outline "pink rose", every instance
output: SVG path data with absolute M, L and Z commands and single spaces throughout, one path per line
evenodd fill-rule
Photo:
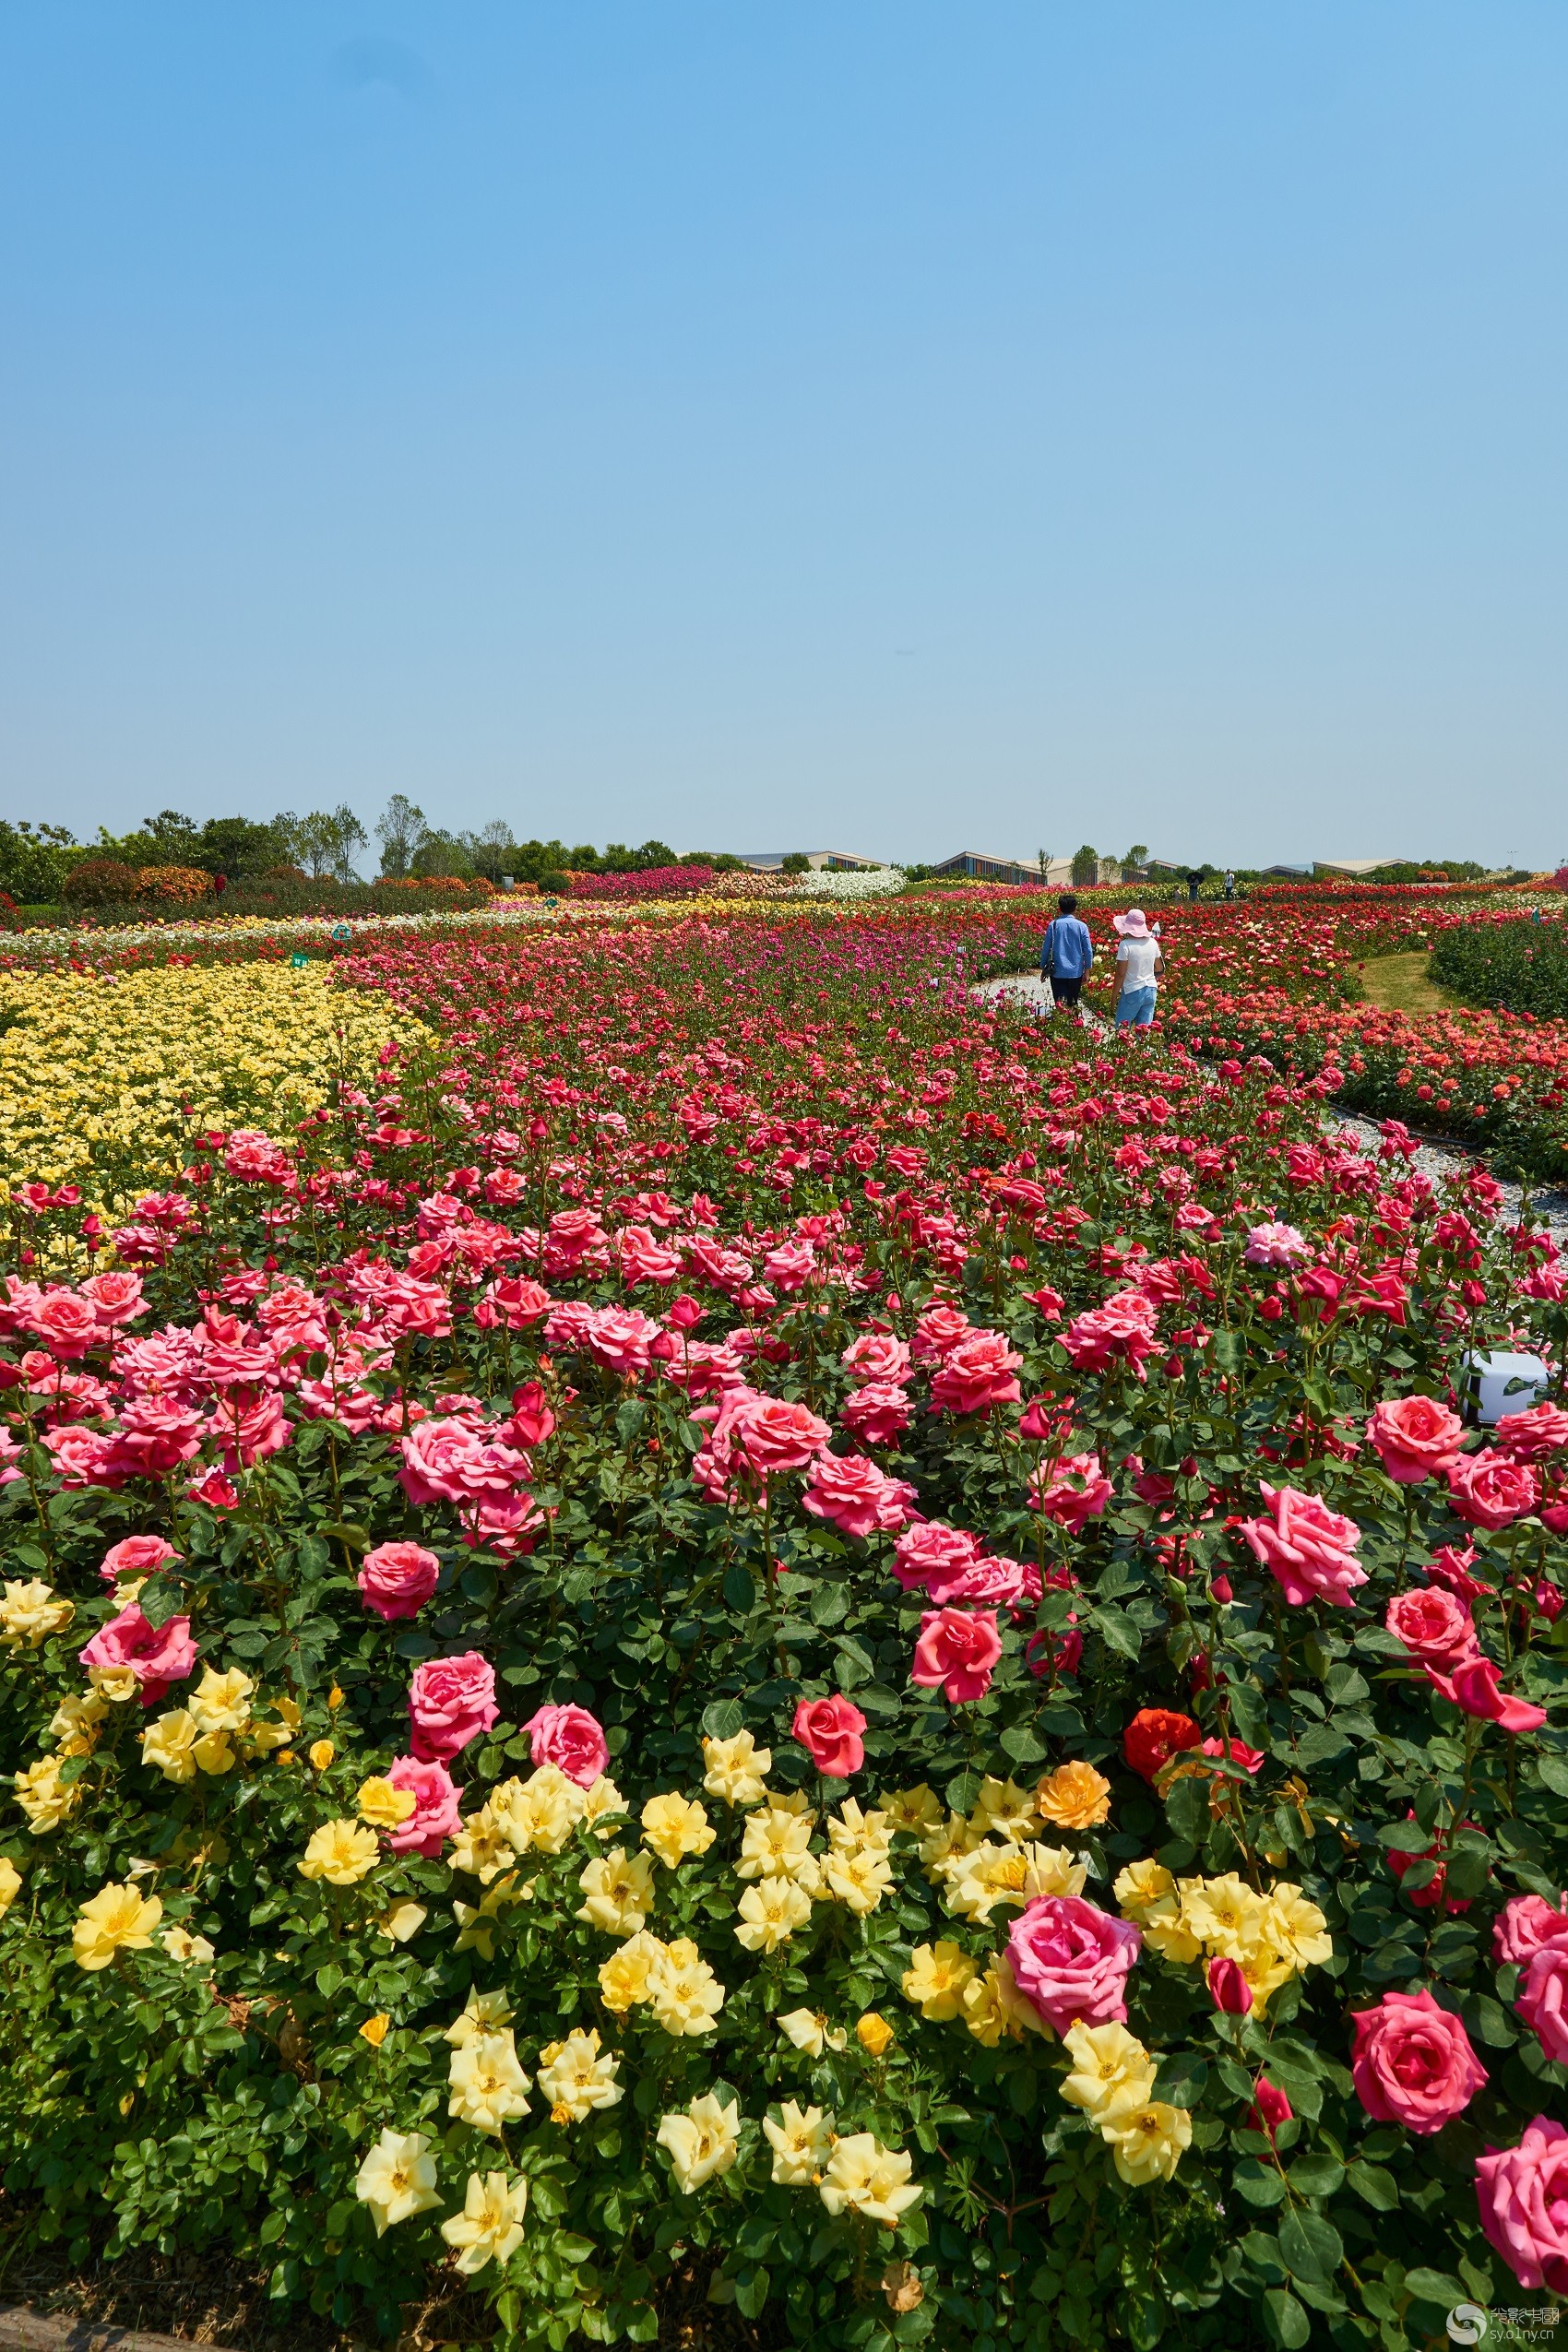
M 902 1384 L 908 1377 L 912 1364 L 909 1346 L 891 1334 L 873 1333 L 863 1334 L 844 1351 L 840 1360 L 857 1387 L 874 1383 Z
M 1002 1648 L 993 1610 L 967 1611 L 945 1607 L 923 1613 L 910 1673 L 911 1682 L 923 1687 L 942 1687 L 950 1705 L 964 1704 L 985 1696 Z
M 1505 1415 L 1493 1431 L 1493 1443 L 1495 1450 L 1517 1461 L 1536 1461 L 1568 1448 L 1568 1410 L 1545 1402 L 1520 1412 Z
M 826 1452 L 831 1433 L 827 1425 L 804 1406 L 756 1393 L 742 1416 L 739 1441 L 748 1467 L 767 1478 L 804 1469 L 815 1455 Z
M 164 1538 L 154 1535 L 140 1535 L 123 1538 L 106 1552 L 100 1570 L 102 1580 L 111 1586 L 128 1580 L 155 1574 L 165 1562 L 182 1557 Z
M 936 1305 L 927 1309 L 916 1324 L 914 1352 L 916 1360 L 925 1363 L 941 1363 L 953 1348 L 968 1336 L 974 1328 L 962 1311 L 946 1305 Z
M 1415 1396 L 1378 1403 L 1370 1417 L 1367 1432 L 1370 1443 L 1377 1449 L 1388 1477 L 1400 1483 L 1419 1483 L 1433 1473 L 1447 1471 L 1457 1461 L 1465 1426 L 1458 1416 L 1431 1397 Z
M 1396 2123 L 1418 2134 L 1433 2134 L 1460 2113 L 1487 2081 L 1461 2023 L 1423 1989 L 1415 1994 L 1386 1992 L 1376 2008 L 1351 2013 L 1356 2035 L 1351 2063 L 1355 2089 L 1368 2113 L 1376 2120 Z
M 1450 1506 L 1460 1518 L 1494 1532 L 1535 1511 L 1540 1501 L 1539 1480 L 1532 1468 L 1492 1453 L 1461 1459 L 1447 1471 Z
M 128 1669 L 137 1677 L 141 1705 L 150 1707 L 175 1683 L 190 1676 L 197 1658 L 197 1646 L 191 1637 L 188 1616 L 175 1616 L 156 1629 L 134 1602 L 107 1622 L 77 1655 L 83 1667 L 110 1670 Z
M 1261 1224 L 1249 1229 L 1244 1257 L 1247 1264 L 1275 1270 L 1293 1268 L 1310 1263 L 1313 1253 L 1311 1246 L 1298 1229 L 1287 1222 L 1272 1221 Z
M 1242 1523 L 1241 1532 L 1260 1562 L 1269 1568 L 1293 1607 L 1319 1597 L 1338 1607 L 1349 1608 L 1353 1590 L 1369 1580 L 1355 1559 L 1361 1533 L 1353 1520 L 1333 1512 L 1318 1498 L 1288 1487 L 1277 1489 L 1259 1481 L 1268 1515 Z
M 1146 1378 L 1145 1360 L 1158 1349 L 1158 1306 L 1139 1290 L 1127 1290 L 1112 1296 L 1100 1309 L 1076 1315 L 1062 1339 L 1070 1359 L 1081 1371 L 1106 1372 L 1117 1360 L 1127 1362 L 1141 1380 Z
M 957 1529 L 939 1521 L 921 1521 L 908 1528 L 896 1541 L 892 1574 L 906 1592 L 923 1586 L 938 1604 L 948 1598 L 968 1571 L 981 1559 L 980 1540 L 968 1531 Z
M 1043 1515 L 1069 1532 L 1077 1532 L 1089 1519 L 1102 1515 L 1112 1492 L 1111 1479 L 1103 1474 L 1098 1454 L 1090 1452 L 1060 1459 L 1050 1472 L 1038 1471 L 1028 1485 L 1029 1501 Z
M 1472 1717 L 1495 1721 L 1505 1730 L 1515 1734 L 1538 1730 L 1547 1720 L 1547 1710 L 1501 1691 L 1498 1667 L 1491 1659 L 1479 1655 L 1460 1662 L 1450 1674 L 1444 1674 L 1429 1666 L 1426 1669 L 1430 1682 L 1448 1700 Z
M 636 1308 L 609 1307 L 594 1311 L 583 1318 L 583 1346 L 592 1360 L 627 1379 L 647 1372 L 650 1364 L 650 1348 L 661 1335 L 662 1326 Z
M 862 1385 L 841 1405 L 839 1416 L 844 1427 L 865 1444 L 890 1445 L 912 1419 L 913 1408 L 904 1388 L 893 1380 L 877 1380 Z
M 80 1295 L 91 1303 L 99 1324 L 106 1330 L 124 1326 L 148 1312 L 142 1294 L 142 1276 L 128 1269 L 96 1274 L 79 1284 Z
M 78 1359 L 107 1336 L 91 1301 L 65 1288 L 45 1291 L 27 1317 L 29 1327 L 42 1337 L 52 1355 L 60 1360 Z
M 814 1701 L 799 1701 L 791 1726 L 793 1739 L 808 1750 L 818 1771 L 826 1776 L 845 1778 L 862 1769 L 864 1762 L 863 1736 L 867 1721 L 861 1713 L 841 1695 Z
M 609 1752 L 602 1727 L 591 1713 L 575 1705 L 546 1705 L 540 1707 L 521 1728 L 530 1739 L 530 1753 L 535 1767 L 550 1763 L 582 1788 L 590 1788 L 608 1768 Z
M 1013 1924 L 1008 1940 L 1008 1955 L 1016 1985 L 1059 2036 L 1076 2021 L 1094 2025 L 1126 2022 L 1125 1979 L 1140 1951 L 1142 1939 L 1138 1928 L 1109 1915 L 1080 1897 L 1044 1896 L 1031 1901 Z
M 1267 2132 L 1271 2138 L 1280 2123 L 1292 2120 L 1294 2111 L 1286 2093 L 1261 2073 L 1254 2081 L 1254 2103 L 1249 2112 L 1249 2121 L 1251 2128 Z
M 1492 1926 L 1492 1952 L 1496 1965 L 1525 1965 L 1543 1945 L 1568 1941 L 1568 1894 L 1562 1896 L 1558 1907 L 1551 1906 L 1537 1895 L 1525 1895 L 1509 1899 Z
M 505 1496 L 529 1477 L 529 1466 L 524 1456 L 503 1445 L 488 1443 L 481 1434 L 461 1420 L 447 1418 L 426 1420 L 402 1439 L 403 1469 L 398 1476 L 410 1500 L 422 1506 L 439 1502 L 462 1503 Z
M 1568 2296 L 1568 2128 L 1539 2115 L 1527 2125 L 1517 2148 L 1489 2151 L 1476 2161 L 1476 2186 L 1481 2223 L 1485 2235 L 1525 2288 Z
M 457 1834 L 460 1822 L 460 1793 L 443 1764 L 410 1756 L 396 1758 L 386 1776 L 393 1788 L 413 1792 L 417 1801 L 414 1812 L 386 1836 L 389 1849 L 398 1853 L 416 1851 L 430 1859 L 438 1856 L 445 1839 Z
M 1550 1941 L 1539 1945 L 1526 1963 L 1525 1978 L 1514 2004 L 1519 2015 L 1536 2034 L 1548 2059 L 1560 2064 L 1568 2059 L 1568 2021 L 1564 2017 L 1564 1996 L 1568 1990 L 1568 1945 Z
M 454 1756 L 497 1720 L 499 1712 L 494 1694 L 494 1673 L 488 1662 L 477 1653 L 470 1652 L 445 1658 L 426 1660 L 416 1669 L 410 1683 L 409 1705 L 412 1728 L 411 1745 L 416 1758 L 426 1763 Z
M 1450 1669 L 1476 1654 L 1477 1633 L 1468 1608 L 1454 1595 L 1439 1587 L 1431 1586 L 1403 1592 L 1389 1600 L 1384 1625 L 1420 1664 Z
M 948 1350 L 931 1384 L 933 1404 L 962 1417 L 989 1411 L 993 1405 L 1016 1401 L 1022 1393 L 1016 1375 L 1023 1358 L 1010 1348 L 1004 1335 L 992 1330 L 975 1330 Z
M 807 1513 L 862 1540 L 874 1531 L 897 1532 L 908 1525 L 908 1507 L 917 1500 L 915 1490 L 906 1482 L 890 1478 L 865 1456 L 826 1454 L 814 1459 L 802 1502 Z
M 356 1578 L 365 1606 L 386 1621 L 412 1619 L 435 1590 L 441 1565 L 436 1554 L 410 1541 L 393 1541 L 377 1546 L 367 1554 Z

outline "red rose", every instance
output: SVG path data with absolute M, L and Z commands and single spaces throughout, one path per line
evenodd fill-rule
M 863 1736 L 867 1718 L 842 1695 L 813 1701 L 802 1700 L 797 1705 L 791 1728 L 793 1738 L 808 1750 L 818 1771 L 826 1776 L 846 1778 L 864 1767 Z
M 1151 1784 L 1173 1755 L 1202 1745 L 1202 1727 L 1186 1714 L 1160 1708 L 1140 1708 L 1127 1726 L 1123 1738 L 1123 1753 L 1128 1765 Z

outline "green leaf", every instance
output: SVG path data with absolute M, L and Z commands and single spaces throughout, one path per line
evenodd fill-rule
M 1097 1607 L 1090 1614 L 1090 1622 L 1100 1633 L 1108 1647 L 1132 1660 L 1136 1660 L 1142 1653 L 1143 1634 L 1126 1610 L 1114 1605 Z
M 946 1804 L 955 1812 L 968 1813 L 978 1799 L 981 1784 L 981 1776 L 972 1772 L 965 1772 L 949 1780 L 944 1792 Z
M 723 1598 L 727 1606 L 739 1614 L 749 1615 L 755 1604 L 756 1589 L 751 1572 L 738 1562 L 727 1568 L 722 1584 Z
M 1004 1752 L 1014 1763 L 1024 1765 L 1043 1760 L 1049 1752 L 1031 1724 L 1011 1726 L 1001 1734 L 1000 1744 Z
M 1333 2195 L 1340 2187 L 1345 2178 L 1345 2167 L 1336 2159 L 1325 2154 L 1307 2154 L 1297 2159 L 1288 2168 L 1290 2188 L 1299 2194 L 1307 2197 L 1325 2197 Z
M 732 1738 L 742 1729 L 743 1722 L 742 1710 L 738 1701 L 731 1699 L 712 1702 L 704 1709 L 701 1719 L 703 1731 L 713 1740 L 726 1740 Z
M 1455 2276 L 1425 2266 L 1413 2269 L 1407 2274 L 1405 2287 L 1412 2297 L 1445 2310 L 1468 2299 L 1461 2281 Z
M 374 1538 L 363 1527 L 352 1523 L 318 1523 L 316 1532 L 319 1536 L 341 1542 L 351 1550 L 362 1553 L 369 1551 L 373 1548 Z
M 1267 2289 L 1263 2299 L 1266 2319 L 1277 2340 L 1289 2352 L 1298 2352 L 1298 2348 L 1309 2345 L 1312 2332 L 1307 2311 L 1297 2299 L 1287 2290 Z
M 740 2270 L 735 2280 L 735 2305 L 742 2315 L 748 2319 L 755 2319 L 766 2301 L 770 2283 L 769 2273 L 766 2266 L 757 2264 Z
M 1292 2275 L 1319 2285 L 1328 2285 L 1343 2260 L 1343 2247 L 1337 2232 L 1323 2216 L 1309 2211 L 1292 2211 L 1281 2222 L 1278 2234 L 1281 2255 Z
M 849 1613 L 849 1593 L 847 1586 L 830 1581 L 819 1581 L 814 1585 L 810 1597 L 809 1609 L 812 1621 L 819 1626 L 827 1627 L 838 1622 Z
M 1433 1842 L 1433 1833 L 1412 1821 L 1402 1821 L 1383 1827 L 1377 1833 L 1380 1843 L 1391 1851 L 1410 1854 L 1424 1854 Z
M 1212 1336 L 1212 1360 L 1216 1368 L 1223 1373 L 1233 1374 L 1240 1371 L 1243 1360 L 1243 1341 L 1241 1333 L 1220 1327 Z
M 1203 2058 L 1188 2053 L 1167 2058 L 1159 2066 L 1152 2097 L 1173 2107 L 1188 2108 L 1196 2104 L 1208 2079 L 1208 2064 Z
M 1361 2160 L 1354 2160 L 1347 2167 L 1346 2175 L 1348 2184 L 1364 2202 L 1375 2211 L 1385 2212 L 1396 2209 L 1399 2202 L 1399 2190 L 1394 2175 L 1383 2167 Z
M 1548 1754 L 1538 1756 L 1537 1764 L 1539 1778 L 1545 1787 L 1558 1795 L 1568 1796 L 1568 1759 Z
M 1248 2203 L 1260 2207 L 1271 2207 L 1282 2202 L 1287 2194 L 1284 2181 L 1277 2170 L 1251 2157 L 1238 2160 L 1233 2176 L 1237 2191 Z
M 1201 1844 L 1207 1831 L 1210 1818 L 1207 1787 L 1204 1778 L 1193 1776 L 1173 1781 L 1165 1797 L 1167 1816 L 1174 1832 L 1195 1846 Z

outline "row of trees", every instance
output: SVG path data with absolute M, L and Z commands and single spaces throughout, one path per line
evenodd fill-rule
M 207 873 L 226 885 L 260 883 L 283 874 L 349 885 L 362 881 L 373 837 L 348 803 L 302 815 L 285 810 L 265 823 L 236 815 L 198 823 L 178 811 L 163 810 L 124 837 L 101 829 L 96 842 L 82 844 L 63 826 L 0 821 L 0 888 L 19 904 L 54 903 L 63 897 L 70 872 L 86 860 L 111 861 L 125 868 L 186 867 Z M 433 826 L 419 805 L 397 792 L 374 827 L 381 879 L 484 878 L 497 885 L 506 877 L 548 885 L 571 872 L 629 873 L 683 863 L 734 870 L 742 861 L 723 852 L 690 852 L 680 858 L 664 841 L 650 840 L 636 848 L 612 843 L 601 852 L 590 844 L 565 845 L 560 838 L 517 840 L 505 820 L 495 820 L 475 832 Z

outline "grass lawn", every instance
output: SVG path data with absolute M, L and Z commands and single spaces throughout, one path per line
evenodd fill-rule
M 1433 1013 L 1461 1008 L 1461 1000 L 1429 978 L 1430 952 L 1424 950 L 1369 959 L 1356 968 L 1368 1001 L 1379 1007 L 1411 1014 Z

